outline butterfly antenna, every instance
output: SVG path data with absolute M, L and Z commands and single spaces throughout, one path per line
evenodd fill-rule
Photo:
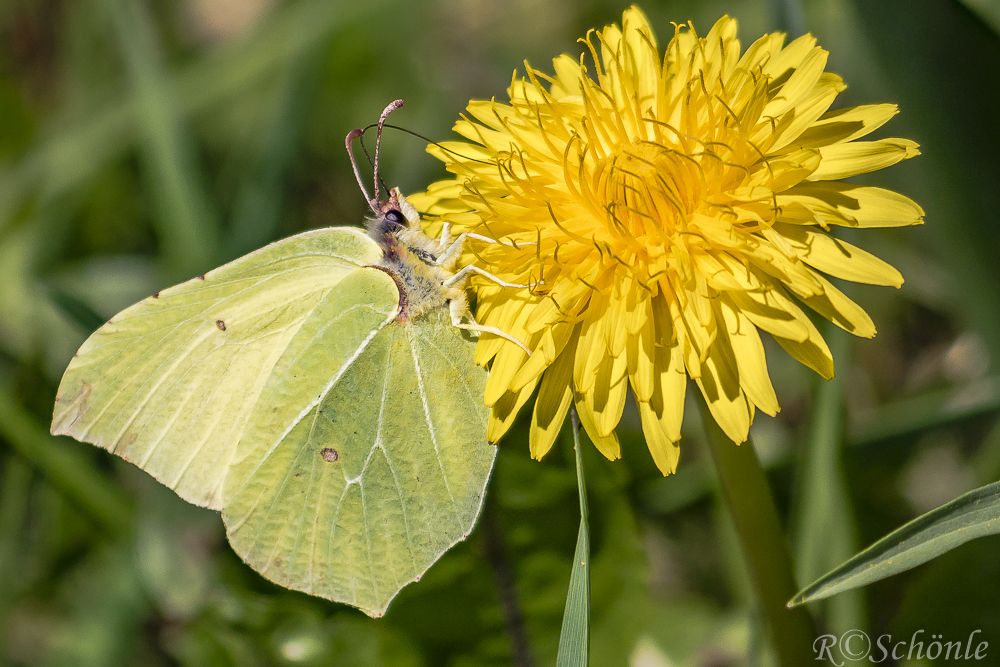
M 358 185 L 364 194 L 369 206 L 377 216 L 379 212 L 376 202 L 368 193 L 365 187 L 356 161 L 353 152 L 352 148 L 354 140 L 362 136 L 364 131 L 361 129 L 355 129 L 348 134 L 345 140 L 346 147 Z
M 375 124 L 371 124 L 362 129 L 362 133 L 360 136 L 360 144 L 363 151 L 371 166 L 374 166 L 374 161 L 371 154 L 368 151 L 364 141 L 364 134 L 369 130 L 377 127 L 377 123 Z M 383 190 L 388 193 L 389 188 L 379 173 L 378 180 Z M 396 127 L 386 123 L 383 127 Z
M 384 127 L 400 131 L 420 139 L 441 149 L 441 150 L 468 161 L 483 164 L 493 164 L 489 161 L 469 157 L 446 147 L 442 144 L 427 137 L 419 133 L 406 128 L 385 123 Z
M 374 164 L 374 190 L 377 195 L 380 181 L 379 172 L 380 141 L 383 128 L 386 120 L 391 113 L 402 106 L 405 102 L 401 99 L 397 99 L 385 107 L 380 117 L 377 128 L 375 153 Z

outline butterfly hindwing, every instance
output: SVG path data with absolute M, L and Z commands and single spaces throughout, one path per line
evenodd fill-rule
M 472 362 L 471 341 L 452 325 L 444 308 L 406 325 L 357 308 L 349 294 L 364 294 L 366 308 L 376 301 L 371 295 L 379 287 L 395 290 L 394 282 L 382 271 L 367 269 L 346 278 L 305 323 L 277 366 L 251 419 L 227 485 L 224 516 L 231 544 L 246 562 L 272 580 L 289 587 L 356 606 L 372 615 L 381 615 L 401 587 L 419 578 L 448 548 L 468 535 L 477 517 L 497 449 L 485 441 L 487 411 L 482 402 L 486 372 Z M 347 360 L 325 384 L 307 378 L 324 375 L 329 359 Z M 353 311 L 364 324 L 330 322 L 334 314 Z M 263 437 L 285 423 L 280 442 Z M 305 383 L 300 396 L 288 388 Z

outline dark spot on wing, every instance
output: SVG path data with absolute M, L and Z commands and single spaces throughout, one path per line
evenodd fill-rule
M 152 295 L 152 298 L 157 299 L 160 297 L 160 292 L 158 291 Z
M 325 461 L 330 463 L 338 461 L 339 456 L 338 452 L 332 448 L 323 448 L 321 451 L 321 455 Z
M 221 320 L 216 320 L 215 324 L 216 324 L 217 328 L 221 330 L 222 331 L 226 331 L 226 325 L 224 321 L 220 319 Z
M 206 274 L 202 274 L 196 277 L 199 280 L 205 280 Z

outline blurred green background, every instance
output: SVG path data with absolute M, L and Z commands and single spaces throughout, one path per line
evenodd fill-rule
M 349 608 L 278 588 L 256 575 L 229 551 L 218 514 L 189 506 L 138 469 L 94 447 L 47 435 L 56 384 L 70 357 L 94 327 L 136 300 L 281 237 L 311 228 L 359 223 L 366 210 L 342 145 L 347 131 L 373 122 L 392 98 L 407 100 L 392 122 L 441 140 L 470 98 L 500 97 L 524 58 L 542 69 L 590 28 L 619 21 L 625 5 L 601 0 L 366 0 L 0 0 L 0 665 L 512 665 L 511 643 L 498 600 L 496 579 L 511 574 L 535 665 L 553 663 L 579 517 L 569 435 L 541 464 L 529 460 L 523 424 L 502 441 L 484 523 L 374 621 Z M 879 134 L 917 139 L 924 155 L 865 180 L 915 197 L 928 214 L 921 228 L 866 231 L 853 240 L 900 267 L 907 281 L 901 290 L 861 287 L 851 292 L 879 325 L 876 340 L 854 341 L 827 329 L 837 360 L 838 379 L 825 384 L 769 345 L 769 364 L 783 409 L 775 420 L 759 415 L 752 432 L 784 519 L 801 586 L 912 517 L 1000 476 L 1000 377 L 990 359 L 1000 359 L 1000 214 L 1000 2 L 996 0 L 654 0 L 642 4 L 665 46 L 676 22 L 692 21 L 703 34 L 725 12 L 738 18 L 744 47 L 766 31 L 812 32 L 831 53 L 829 68 L 849 83 L 836 105 L 898 102 L 902 113 Z M 611 464 L 586 448 L 593 554 L 593 666 L 704 667 L 768 664 L 769 656 L 732 527 L 721 506 L 695 408 L 688 411 L 679 473 L 660 478 L 642 442 L 636 415 L 627 411 L 621 429 L 624 459 Z M 918 630 L 960 641 L 977 629 L 990 645 L 987 662 L 1000 660 L 1000 538 L 977 540 L 915 570 L 809 608 L 824 633 L 858 629 L 902 641 Z M 383 176 L 409 193 L 444 175 L 416 138 L 390 131 L 384 144 Z

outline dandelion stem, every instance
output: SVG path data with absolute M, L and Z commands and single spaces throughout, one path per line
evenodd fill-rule
M 703 423 L 720 482 L 722 494 L 734 522 L 744 553 L 760 608 L 770 629 L 774 647 L 781 667 L 799 667 L 812 663 L 815 658 L 812 648 L 814 629 L 808 613 L 803 608 L 787 609 L 785 604 L 797 591 L 790 553 L 764 472 L 750 441 L 736 447 L 716 423 L 703 399 L 699 397 Z

